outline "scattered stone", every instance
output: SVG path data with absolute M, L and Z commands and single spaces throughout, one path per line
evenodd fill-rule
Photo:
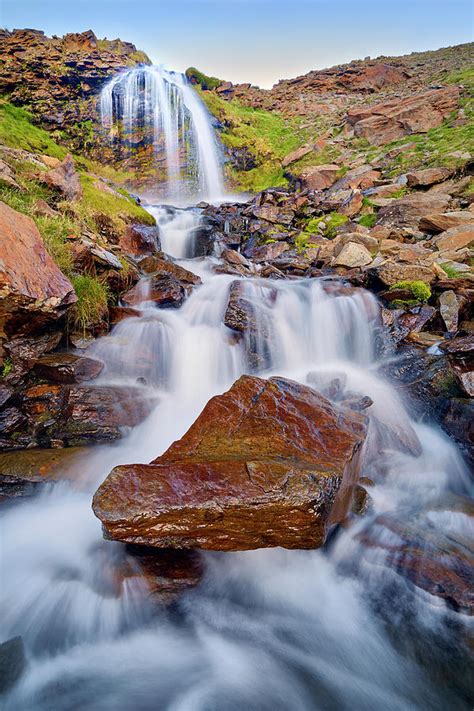
M 128 226 L 125 234 L 119 239 L 119 246 L 124 253 L 134 257 L 152 255 L 161 250 L 161 244 L 158 226 L 151 226 L 136 224 Z
M 336 181 L 340 170 L 340 166 L 333 164 L 326 164 L 303 169 L 297 178 L 302 183 L 303 187 L 313 190 L 323 190 L 332 186 Z
M 429 168 L 407 173 L 406 176 L 407 185 L 410 187 L 427 187 L 445 181 L 453 174 L 454 170 L 447 168 Z
M 453 227 L 441 233 L 441 234 L 434 238 L 434 241 L 439 251 L 450 250 L 458 250 L 470 246 L 474 243 L 474 222 L 473 224 L 459 225 L 457 227 Z
M 454 291 L 443 291 L 439 297 L 440 311 L 441 318 L 442 318 L 448 332 L 454 333 L 458 330 L 459 308 L 459 303 Z
M 291 164 L 299 160 L 308 154 L 313 150 L 312 146 L 307 145 L 299 148 L 293 151 L 285 156 L 282 161 L 282 167 L 286 167 Z
M 333 265 L 336 266 L 342 266 L 350 268 L 366 266 L 372 262 L 372 257 L 369 251 L 362 245 L 352 242 L 348 242 L 342 249 L 338 256 L 334 258 Z

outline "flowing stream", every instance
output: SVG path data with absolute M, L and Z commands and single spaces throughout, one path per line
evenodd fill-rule
M 397 534 L 382 527 L 377 519 L 382 513 L 402 522 L 415 516 L 420 525 L 458 537 L 466 536 L 468 517 L 443 505 L 446 499 L 469 493 L 466 468 L 455 445 L 435 426 L 411 420 L 409 405 L 379 370 L 387 358 L 377 301 L 372 295 L 330 279 L 243 280 L 259 326 L 258 334 L 239 341 L 222 322 L 233 277 L 213 272 L 214 257 L 194 257 L 194 237 L 201 218 L 197 210 L 150 208 L 158 219 L 163 250 L 203 278 L 180 309 L 158 309 L 144 297 L 139 318 L 127 318 L 91 346 L 87 354 L 105 362 L 96 385 L 131 384 L 158 398 L 152 414 L 117 443 L 92 447 L 72 465 L 72 477 L 27 500 L 4 505 L 1 520 L 2 572 L 0 640 L 22 635 L 29 663 L 21 679 L 3 700 L 6 711 L 253 711 L 395 711 L 469 709 L 462 656 L 448 663 L 467 628 L 467 621 L 436 598 L 409 584 L 388 565 L 386 547 L 397 543 Z M 363 468 L 373 508 L 334 533 L 324 548 L 316 551 L 259 550 L 246 553 L 203 553 L 204 577 L 198 586 L 185 592 L 171 607 L 155 607 L 137 561 L 126 553 L 123 545 L 103 540 L 100 524 L 91 511 L 91 496 L 115 464 L 150 461 L 185 433 L 212 395 L 225 391 L 242 373 L 255 372 L 255 353 L 259 358 L 258 375 L 281 375 L 309 384 L 335 400 L 368 395 L 374 402 L 366 411 L 370 421 Z M 137 117 L 156 126 L 156 142 L 164 145 L 169 197 L 182 188 L 181 137 L 188 131 L 188 145 L 199 166 L 189 178 L 196 195 L 223 192 L 212 131 L 201 104 L 181 77 L 155 68 L 139 68 L 116 77 L 101 95 L 104 126 L 112 133 L 118 120 L 132 130 Z M 136 575 L 119 576 L 124 563 L 136 568 Z M 364 546 L 367 535 L 381 545 Z

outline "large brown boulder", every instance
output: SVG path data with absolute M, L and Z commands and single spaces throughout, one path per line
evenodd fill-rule
M 346 118 L 348 125 L 352 127 L 356 136 L 367 139 L 371 144 L 382 145 L 413 133 L 423 133 L 440 125 L 446 117 L 459 107 L 459 87 L 452 86 L 447 88 L 433 90 L 401 99 L 395 99 L 367 107 L 362 105 L 348 110 Z
M 0 331 L 18 331 L 20 323 L 27 322 L 28 330 L 32 331 L 35 323 L 53 319 L 61 315 L 69 305 L 77 300 L 73 286 L 56 265 L 48 253 L 38 229 L 32 219 L 14 210 L 4 203 L 0 201 Z
M 358 453 L 366 435 L 366 418 L 359 413 L 335 409 L 325 398 L 308 387 L 280 378 L 264 379 L 244 375 L 224 394 L 211 399 L 199 417 L 182 439 L 174 443 L 165 454 L 148 465 L 121 466 L 113 470 L 94 496 L 93 509 L 102 522 L 105 536 L 117 540 L 160 547 L 191 548 L 195 547 L 217 550 L 239 550 L 278 546 L 289 548 L 314 548 L 323 544 L 331 525 L 345 518 L 358 477 Z

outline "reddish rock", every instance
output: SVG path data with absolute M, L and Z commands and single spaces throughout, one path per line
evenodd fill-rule
M 244 375 L 223 395 L 212 398 L 189 431 L 152 464 L 116 467 L 96 493 L 93 502 L 94 512 L 102 521 L 106 537 L 128 542 L 163 547 L 239 550 L 276 546 L 291 548 L 315 548 L 323 543 L 331 524 L 343 520 L 348 510 L 358 475 L 357 455 L 366 434 L 366 420 L 363 415 L 349 410 L 336 410 L 325 398 L 309 388 L 277 377 L 268 381 Z
M 63 162 L 56 168 L 44 173 L 38 174 L 38 179 L 52 189 L 58 192 L 67 200 L 79 200 L 82 196 L 82 189 L 79 177 L 75 170 L 72 155 L 67 155 Z
M 115 307 L 109 307 L 109 320 L 110 324 L 114 325 L 126 318 L 135 317 L 140 317 L 141 314 L 139 310 L 128 307 L 122 307 L 119 306 Z
M 158 227 L 136 224 L 128 226 L 125 234 L 119 239 L 119 246 L 124 253 L 136 257 L 150 255 L 160 251 L 161 245 Z
M 425 215 L 431 214 L 437 212 L 444 212 L 448 206 L 451 199 L 449 195 L 441 193 L 421 192 L 417 192 L 405 196 L 399 199 L 392 200 L 389 205 L 380 209 L 378 213 L 378 223 L 384 225 L 394 225 L 404 227 L 418 228 L 421 220 Z
M 39 376 L 52 382 L 73 384 L 74 383 L 79 383 L 96 378 L 103 369 L 103 362 L 83 356 L 79 356 L 69 353 L 55 353 L 40 357 L 36 363 L 34 369 Z
M 274 260 L 284 252 L 289 250 L 290 248 L 288 244 L 284 242 L 276 242 L 256 247 L 246 249 L 244 253 L 252 262 L 259 263 L 270 261 Z
M 293 151 L 285 156 L 282 161 L 282 167 L 286 167 L 292 163 L 296 162 L 308 154 L 313 150 L 312 146 L 305 145 Z
M 474 215 L 468 211 L 455 211 L 457 212 L 438 213 L 423 216 L 420 221 L 419 228 L 429 232 L 438 233 L 446 231 L 451 228 L 466 224 L 474 224 Z
M 140 282 L 125 294 L 122 298 L 123 303 L 127 306 L 135 306 L 146 301 L 153 301 L 156 305 L 164 308 L 169 307 L 179 308 L 184 301 L 190 289 L 189 285 L 185 286 L 173 276 L 169 275 L 160 275 L 152 277 L 147 283 Z
M 268 222 L 288 225 L 291 223 L 294 217 L 294 211 L 290 208 L 277 206 L 279 205 L 264 204 L 264 205 L 254 207 L 252 213 L 258 219 L 264 220 Z
M 148 274 L 165 276 L 170 275 L 174 277 L 180 282 L 186 284 L 197 285 L 201 284 L 201 278 L 197 275 L 181 266 L 171 261 L 155 256 L 151 256 L 145 258 L 139 262 L 139 267 Z
M 61 449 L 27 449 L 22 451 L 8 452 L 0 452 L 0 494 L 13 497 L 26 495 L 34 493 L 42 484 L 63 480 L 74 480 L 79 472 L 71 466 L 76 464 L 80 456 L 86 452 L 85 448 L 69 447 Z
M 331 187 L 336 182 L 338 174 L 340 170 L 340 166 L 333 164 L 325 164 L 327 165 L 322 165 L 306 168 L 299 173 L 298 179 L 302 184 L 302 186 L 311 190 L 323 190 Z
M 474 223 L 472 224 L 460 225 L 449 229 L 442 233 L 434 239 L 436 246 L 439 251 L 450 250 L 457 250 L 471 246 L 474 242 Z
M 376 104 L 370 107 L 360 106 L 348 110 L 346 118 L 348 124 L 354 128 L 355 136 L 366 138 L 371 144 L 382 145 L 413 133 L 422 133 L 438 126 L 459 106 L 459 87 L 452 86 L 446 88 L 433 90 L 417 95 Z
M 26 330 L 33 330 L 37 322 L 43 323 L 48 320 L 57 318 L 77 299 L 72 285 L 58 268 L 46 250 L 40 234 L 32 219 L 12 209 L 4 203 L 0 201 L 0 232 L 2 242 L 0 264 L 0 331 L 17 332 L 22 324 L 26 323 Z
M 440 167 L 441 168 L 429 168 L 407 173 L 406 176 L 408 187 L 425 187 L 440 183 L 448 179 L 454 172 L 452 169 Z

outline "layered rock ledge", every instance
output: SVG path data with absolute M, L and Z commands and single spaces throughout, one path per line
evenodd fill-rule
M 212 398 L 187 433 L 161 456 L 148 465 L 129 465 L 116 467 L 94 495 L 93 510 L 102 522 L 105 537 L 125 542 L 167 548 L 199 548 L 230 551 L 279 546 L 290 548 L 314 548 L 323 544 L 331 526 L 345 518 L 359 474 L 359 451 L 365 438 L 367 422 L 363 415 L 349 410 L 338 410 L 313 389 L 282 378 L 263 379 L 244 375 L 226 393 Z

